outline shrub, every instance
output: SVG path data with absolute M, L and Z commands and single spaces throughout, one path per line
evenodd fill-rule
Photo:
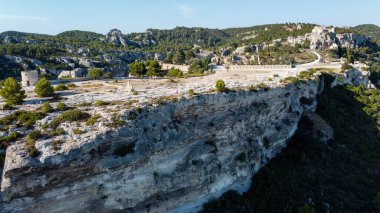
M 122 157 L 126 156 L 128 154 L 134 153 L 135 143 L 130 143 L 128 144 L 122 144 L 120 145 L 115 149 L 114 154 L 119 156 Z
M 1 109 L 4 110 L 11 110 L 15 109 L 11 104 L 7 103 L 5 103 L 2 107 Z
M 287 77 L 281 80 L 280 82 L 288 83 L 297 84 L 301 83 L 302 81 L 296 77 L 290 76 L 288 77 Z
M 22 136 L 20 134 L 16 132 L 13 132 L 8 135 L 3 137 L 0 137 L 0 149 L 6 149 L 9 145 L 10 143 L 14 142 Z
M 65 133 L 64 129 L 59 127 L 55 129 L 51 134 L 51 135 L 56 136 L 64 135 Z
M 38 139 L 42 137 L 42 136 L 41 132 L 37 130 L 34 130 L 30 132 L 29 133 L 26 138 L 26 141 L 29 142 L 34 142 L 38 140 Z
M 0 96 L 4 99 L 6 103 L 12 105 L 21 104 L 26 97 L 25 92 L 22 88 L 19 82 L 13 78 L 8 78 L 2 83 L 2 87 L 0 91 Z
M 344 72 L 348 70 L 353 70 L 354 69 L 353 66 L 349 65 L 351 64 L 345 63 L 344 63 L 341 68 L 341 72 Z
M 217 92 L 222 92 L 226 91 L 225 82 L 222 80 L 217 80 L 216 83 L 215 87 Z
M 112 79 L 113 77 L 113 76 L 112 72 L 107 72 L 104 74 L 104 78 L 107 79 Z
M 54 129 L 56 129 L 61 123 L 66 122 L 71 122 L 82 121 L 87 119 L 91 116 L 87 113 L 76 109 L 74 110 L 65 111 L 53 120 L 50 124 L 50 126 Z
M 55 140 L 51 142 L 51 145 L 53 150 L 58 151 L 59 150 L 59 146 L 60 146 L 65 142 L 62 140 Z
M 169 77 L 178 78 L 182 77 L 183 73 L 181 70 L 172 68 L 172 69 L 169 70 L 167 74 Z
M 102 76 L 102 70 L 98 68 L 90 68 L 88 71 L 87 77 L 93 79 L 100 79 Z
M 75 88 L 77 86 L 73 83 L 69 83 L 68 85 L 67 83 L 67 87 L 71 88 Z
M 188 92 L 187 92 L 189 96 L 193 96 L 196 95 L 196 94 L 193 89 L 189 89 Z
M 61 102 L 60 101 L 57 105 L 57 110 L 61 111 L 65 111 L 67 108 L 66 104 L 65 104 Z
M 60 84 L 58 85 L 53 89 L 56 91 L 62 91 L 70 89 L 64 84 Z
M 134 90 L 132 93 L 132 95 L 136 96 L 137 95 L 138 95 L 137 91 Z
M 34 90 L 39 97 L 52 97 L 54 94 L 54 89 L 51 85 L 51 83 L 45 78 L 41 78 L 36 85 Z
M 33 126 L 36 122 L 38 120 L 44 118 L 45 114 L 41 112 L 35 111 L 30 111 L 32 112 L 21 110 L 19 110 L 10 115 L 8 115 L 0 119 L 0 125 L 10 125 L 16 123 L 17 126 L 20 126 L 28 128 L 29 127 Z
M 54 111 L 52 107 L 49 102 L 45 102 L 41 107 L 41 112 L 46 113 L 50 113 Z
M 256 86 L 260 89 L 263 89 L 264 91 L 268 91 L 269 87 L 265 84 L 263 82 L 259 84 Z
M 77 135 L 83 134 L 83 131 L 80 129 L 75 129 L 74 128 L 73 133 Z
M 298 78 L 308 80 L 306 79 L 310 79 L 313 75 L 313 71 L 311 70 L 309 71 L 301 71 L 297 76 Z
M 101 101 L 103 100 L 98 100 L 97 102 L 96 100 L 95 106 L 98 107 L 102 106 L 109 105 L 109 102 Z
M 102 117 L 101 116 L 97 114 L 95 115 L 94 115 L 87 120 L 86 125 L 88 126 L 92 126 L 96 124 L 98 119 Z

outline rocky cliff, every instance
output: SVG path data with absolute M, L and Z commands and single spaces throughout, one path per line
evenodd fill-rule
M 37 143 L 36 147 L 43 152 L 39 157 L 34 159 L 27 157 L 23 144 L 15 144 L 8 148 L 1 186 L 1 212 L 66 212 L 70 211 L 99 212 L 113 212 L 121 210 L 128 210 L 132 212 L 149 212 L 182 211 L 199 207 L 204 202 L 213 197 L 217 197 L 227 190 L 232 189 L 243 191 L 249 187 L 251 178 L 262 166 L 285 146 L 287 141 L 294 133 L 302 113 L 309 110 L 314 110 L 316 105 L 315 99 L 321 85 L 319 81 L 309 81 L 308 83 L 274 88 L 267 91 L 243 91 L 224 94 L 206 94 L 156 107 L 144 107 L 135 117 L 127 110 L 124 116 L 126 124 L 116 129 L 107 129 L 93 138 L 73 146 L 64 152 L 58 153 L 50 153 Z M 129 147 L 127 154 L 123 157 L 113 154 L 119 146 Z
M 124 124 L 116 128 L 98 126 L 98 131 L 93 133 L 91 137 L 83 137 L 78 143 L 66 141 L 68 145 L 57 153 L 46 147 L 46 142 L 40 141 L 35 144 L 41 154 L 36 158 L 28 157 L 23 143 L 16 143 L 8 148 L 1 182 L 0 205 L 2 212 L 134 212 L 187 212 L 201 208 L 201 204 L 212 198 L 220 196 L 224 192 L 231 189 L 242 191 L 248 190 L 252 176 L 272 158 L 286 146 L 288 140 L 295 132 L 302 113 L 316 110 L 316 97 L 324 87 L 323 81 L 318 78 L 299 84 L 289 84 L 267 90 L 230 92 L 226 94 L 204 94 L 157 106 L 148 106 L 138 109 L 123 109 Z M 341 81 L 336 79 L 332 86 L 349 81 L 368 84 L 367 76 L 346 74 Z

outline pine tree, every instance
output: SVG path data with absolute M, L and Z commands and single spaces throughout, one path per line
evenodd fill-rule
M 15 79 L 11 77 L 5 80 L 0 91 L 0 95 L 2 96 L 6 103 L 13 105 L 20 104 L 22 103 L 24 98 L 26 98 L 25 92 L 22 88 L 19 82 Z

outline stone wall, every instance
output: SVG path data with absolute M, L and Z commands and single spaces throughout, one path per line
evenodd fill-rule
M 181 70 L 183 72 L 188 72 L 189 68 L 189 66 L 187 65 L 179 65 L 169 64 L 163 63 L 162 65 L 162 69 L 165 70 L 170 70 L 172 68 Z
M 277 69 L 279 70 L 290 69 L 293 67 L 290 65 L 230 65 L 229 68 L 229 70 L 240 70 L 244 71 L 257 70 L 273 70 Z

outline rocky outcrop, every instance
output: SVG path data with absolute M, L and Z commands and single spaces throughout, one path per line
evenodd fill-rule
M 49 142 L 43 141 L 37 142 L 36 147 L 41 151 L 41 155 L 34 159 L 28 158 L 23 144 L 16 144 L 8 147 L 1 188 L 1 200 L 0 207 L 3 212 L 19 211 L 24 212 L 42 211 L 47 212 L 77 211 L 108 212 L 122 211 L 135 212 L 155 212 L 178 211 L 186 212 L 199 206 L 210 198 L 217 197 L 227 190 L 233 189 L 241 191 L 248 189 L 252 176 L 284 147 L 297 128 L 298 121 L 304 111 L 314 110 L 316 106 L 315 98 L 320 88 L 320 81 L 310 81 L 306 84 L 290 85 L 265 91 L 243 91 L 224 94 L 206 94 L 156 107 L 148 106 L 133 112 L 125 110 L 123 118 L 126 122 L 123 126 L 116 129 L 98 126 L 102 130 L 95 134 L 93 138 L 84 138 L 79 142 L 72 143 L 70 148 L 57 153 L 51 150 Z M 116 149 L 121 146 L 129 147 L 129 153 L 123 157 L 114 155 Z M 306 104 L 301 102 L 302 98 L 309 100 Z
M 101 41 L 114 44 L 115 45 L 120 45 L 125 47 L 129 45 L 135 46 L 139 46 L 140 45 L 136 42 L 130 40 L 124 35 L 123 35 L 121 31 L 117 29 L 113 29 L 109 32 L 108 32 L 104 38 L 101 38 Z
M 63 71 L 59 74 L 58 78 L 73 78 L 86 77 L 87 73 L 87 70 L 82 68 L 77 68 L 77 69 L 66 71 L 68 70 Z
M 295 37 L 287 37 L 287 43 L 293 46 L 297 44 L 303 44 L 307 41 L 311 42 L 310 43 L 310 49 L 314 50 L 323 49 L 331 49 L 338 48 L 338 46 L 349 48 L 355 48 L 364 45 L 369 39 L 369 37 L 362 35 L 351 33 L 336 34 L 335 28 L 331 28 L 320 26 L 315 26 L 311 33 L 308 33 L 303 36 Z

